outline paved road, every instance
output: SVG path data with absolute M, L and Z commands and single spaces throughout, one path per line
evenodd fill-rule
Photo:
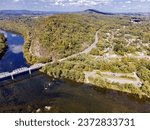
M 97 47 L 96 44 L 97 44 L 99 39 L 98 36 L 98 30 L 95 35 L 95 39 L 94 43 L 82 52 L 78 53 L 81 54 L 88 54 L 92 49 Z
M 94 48 L 96 48 L 96 44 L 97 44 L 99 39 L 98 36 L 98 32 L 100 31 L 97 31 L 95 35 L 95 41 L 90 45 L 92 46 L 90 46 L 86 49 L 83 51 L 72 55 L 62 59 L 58 60 L 60 62 L 64 61 L 70 58 L 75 57 L 81 54 L 87 54 Z

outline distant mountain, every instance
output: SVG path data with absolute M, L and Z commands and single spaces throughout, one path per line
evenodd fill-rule
M 44 11 L 36 11 L 22 10 L 0 10 L 0 15 L 16 15 L 14 16 L 27 15 L 31 16 L 34 15 L 47 15 L 56 14 L 59 12 L 50 12 L 46 11 L 48 12 Z
M 88 9 L 88 10 L 83 11 L 85 12 L 92 13 L 96 13 L 106 15 L 114 15 L 114 13 L 101 12 L 97 10 L 92 9 Z
M 133 16 L 150 16 L 150 13 L 146 13 L 145 11 L 145 13 L 143 12 L 139 13 L 141 12 L 137 13 L 115 13 L 103 12 L 93 9 L 88 9 L 83 12 L 91 13 L 95 13 L 105 15 L 120 15 Z
M 22 15 L 31 16 L 38 16 L 47 15 L 58 14 L 69 13 L 69 12 L 65 12 L 49 11 L 38 11 L 22 10 L 0 10 L 0 16 L 24 16 Z M 103 12 L 93 9 L 88 9 L 82 12 L 91 13 L 89 14 L 93 13 L 105 15 L 119 15 L 134 16 L 150 16 L 150 13 L 115 13 Z M 79 13 L 77 12 L 70 12 L 72 13 Z

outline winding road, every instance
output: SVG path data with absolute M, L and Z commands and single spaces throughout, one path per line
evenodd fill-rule
M 99 31 L 97 31 L 95 35 L 95 41 L 90 45 L 92 46 L 90 46 L 86 49 L 83 51 L 72 55 L 62 59 L 58 60 L 60 62 L 64 61 L 70 58 L 75 57 L 82 54 L 87 54 L 94 48 L 96 48 L 96 44 L 97 44 L 99 40 L 98 35 Z

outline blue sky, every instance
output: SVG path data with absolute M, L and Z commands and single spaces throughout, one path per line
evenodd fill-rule
M 19 10 L 23 9 L 30 10 L 51 11 L 78 11 L 88 9 L 90 8 L 100 10 L 98 11 L 113 12 L 150 12 L 150 0 L 0 0 L 0 10 Z

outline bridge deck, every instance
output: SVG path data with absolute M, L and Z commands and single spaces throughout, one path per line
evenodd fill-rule
M 11 77 L 13 80 L 13 76 L 27 72 L 31 73 L 32 70 L 36 70 L 41 69 L 44 65 L 45 67 L 45 64 L 39 63 L 40 64 L 36 64 L 29 67 L 30 68 L 26 67 L 19 68 L 15 70 L 14 70 L 11 72 L 6 72 L 0 73 L 0 80 L 2 80 L 2 79 Z

